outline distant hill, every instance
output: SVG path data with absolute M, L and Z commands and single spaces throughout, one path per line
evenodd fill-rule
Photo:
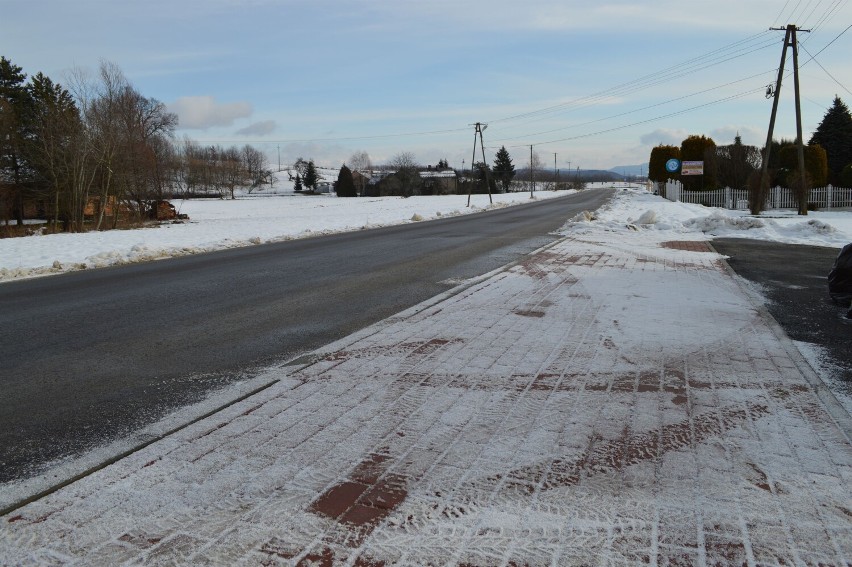
M 643 176 L 647 175 L 648 169 L 648 163 L 636 165 L 617 166 L 610 169 L 609 171 L 616 173 L 621 177 L 628 176 L 634 177 L 637 176 Z
M 560 180 L 563 181 L 575 179 L 579 176 L 582 181 L 619 181 L 625 179 L 622 174 L 613 170 L 602 170 L 574 169 L 570 171 L 560 170 Z M 536 172 L 535 176 L 537 180 L 544 181 L 550 181 L 554 179 L 554 174 L 553 170 L 541 170 Z M 522 181 L 529 179 L 528 168 L 516 169 L 515 180 Z

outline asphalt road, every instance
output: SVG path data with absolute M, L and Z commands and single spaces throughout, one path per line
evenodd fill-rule
M 845 317 L 847 309 L 833 303 L 828 293 L 827 276 L 840 250 L 835 248 L 785 244 L 747 239 L 717 238 L 712 243 L 716 250 L 730 257 L 727 262 L 737 274 L 759 285 L 763 293 L 769 300 L 767 308 L 791 339 L 822 346 L 837 368 L 835 373 L 848 393 L 852 393 L 852 321 Z
M 256 369 L 306 353 L 451 288 L 447 280 L 474 277 L 508 263 L 556 238 L 550 234 L 581 210 L 594 210 L 607 200 L 612 192 L 599 190 L 484 213 L 416 224 L 250 247 L 137 265 L 80 272 L 0 285 L 0 483 L 40 475 L 52 460 L 80 454 L 93 447 L 132 433 L 176 408 L 196 402 L 211 391 L 252 377 Z

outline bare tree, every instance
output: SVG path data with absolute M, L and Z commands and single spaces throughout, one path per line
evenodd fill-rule
M 242 155 L 243 165 L 246 171 L 246 175 L 249 181 L 249 186 L 248 191 L 250 193 L 264 183 L 270 182 L 274 177 L 268 167 L 268 160 L 265 153 L 249 145 L 245 145 L 242 150 Z
M 228 190 L 231 199 L 235 199 L 235 187 L 246 184 L 246 178 L 239 150 L 233 147 L 224 150 L 221 154 L 222 158 L 222 164 L 221 162 L 223 185 Z
M 76 68 L 71 70 L 66 79 L 79 109 L 82 126 L 75 137 L 74 144 L 77 150 L 70 155 L 68 166 L 70 180 L 67 190 L 67 201 L 65 206 L 64 231 L 79 231 L 83 230 L 84 211 L 103 163 L 103 150 L 97 139 L 98 130 L 96 116 L 92 109 L 98 93 L 96 84 L 84 70 Z
M 538 153 L 531 153 L 530 158 L 528 162 L 528 170 L 527 174 L 531 192 L 534 191 L 535 187 L 534 185 L 537 178 L 539 177 L 537 172 L 542 166 L 542 162 L 541 158 Z
M 359 196 L 363 196 L 366 184 L 367 178 L 372 168 L 372 164 L 369 155 L 366 151 L 356 151 L 350 158 L 348 164 L 353 173 L 357 172 L 359 174 L 352 176 Z
M 298 157 L 294 163 L 293 168 L 300 177 L 304 180 L 305 173 L 307 172 L 308 166 L 309 161 L 302 158 L 303 157 Z
M 144 97 L 127 83 L 120 92 L 115 109 L 117 113 L 115 118 L 119 126 L 122 177 L 123 183 L 116 187 L 116 200 L 121 201 L 125 196 L 136 203 L 137 210 L 141 212 L 147 209 L 147 201 L 151 199 L 162 199 L 167 189 L 168 181 L 163 174 L 163 161 L 169 158 L 169 151 L 177 123 L 177 115 L 168 112 L 164 104 L 154 99 Z
M 417 176 L 418 165 L 413 153 L 407 152 L 400 152 L 390 159 L 389 165 L 396 170 L 396 175 L 400 183 L 402 195 L 407 197 L 413 194 L 415 183 Z
M 357 171 L 366 172 L 371 170 L 372 166 L 371 160 L 368 153 L 365 151 L 355 151 L 349 159 L 348 165 L 352 171 Z

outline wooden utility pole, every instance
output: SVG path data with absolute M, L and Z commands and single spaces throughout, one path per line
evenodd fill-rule
M 533 150 L 533 145 L 530 145 L 530 171 L 531 189 L 531 193 L 530 198 L 532 199 L 534 196 L 534 190 L 535 186 L 534 173 Z
M 555 175 L 554 190 L 558 190 L 559 188 L 559 171 L 557 167 L 557 153 L 554 153 L 554 169 Z
M 794 90 L 798 152 L 798 164 L 800 175 L 801 192 L 799 202 L 799 215 L 807 215 L 807 197 L 809 189 L 807 185 L 807 175 L 805 170 L 804 153 L 804 146 L 802 128 L 799 77 L 798 50 L 798 46 L 796 33 L 797 29 L 795 25 L 788 26 L 789 33 L 791 34 L 791 43 L 793 55 L 794 71 Z
M 774 99 L 763 159 L 759 187 L 753 193 L 750 208 L 752 214 L 758 214 L 763 210 L 766 200 L 769 181 L 768 176 L 768 169 L 775 123 L 788 47 L 792 47 L 794 68 L 794 89 L 797 133 L 798 163 L 801 177 L 800 182 L 804 191 L 806 184 L 806 173 L 804 167 L 804 156 L 801 120 L 799 78 L 798 69 L 798 58 L 797 31 L 803 31 L 807 32 L 810 30 L 800 30 L 794 25 L 789 25 L 785 28 L 769 28 L 773 30 L 785 30 L 785 35 L 780 65 L 773 95 Z M 799 214 L 807 214 L 807 203 L 800 203 Z
M 486 161 L 482 131 L 487 128 L 487 124 L 483 124 L 478 122 L 474 124 L 475 128 L 473 154 L 471 164 L 471 173 L 473 173 L 476 155 L 476 147 L 477 135 L 479 139 L 482 156 L 482 161 L 489 198 L 489 203 L 493 204 L 493 200 L 491 190 L 491 181 L 490 170 Z M 472 188 L 469 184 L 469 192 L 467 206 L 470 207 Z

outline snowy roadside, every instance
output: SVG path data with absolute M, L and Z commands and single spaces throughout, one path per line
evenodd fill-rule
M 691 239 L 710 239 L 716 237 L 748 238 L 786 243 L 841 248 L 852 241 L 852 210 L 813 211 L 807 216 L 799 216 L 789 210 L 767 211 L 759 217 L 754 217 L 747 211 L 738 211 L 670 201 L 658 196 L 654 196 L 643 189 L 630 188 L 620 190 L 612 201 L 595 213 L 597 226 L 606 225 L 620 229 L 631 223 L 635 229 L 666 233 L 671 237 Z M 583 228 L 572 221 L 571 228 Z
M 176 201 L 177 210 L 190 216 L 189 223 L 165 224 L 147 229 L 33 236 L 0 240 L 0 282 L 108 266 L 149 261 L 238 247 L 457 216 L 530 202 L 528 193 L 496 194 L 492 205 L 485 195 L 475 195 L 467 208 L 467 196 L 339 199 L 333 196 L 301 196 L 287 192 L 283 194 L 245 196 L 236 200 L 213 199 Z M 840 248 L 852 240 L 852 211 L 813 212 L 807 217 L 800 217 L 786 211 L 769 213 L 761 218 L 750 217 L 745 211 L 732 211 L 667 201 L 638 187 L 625 188 L 624 184 L 614 184 L 620 189 L 614 201 L 596 213 L 600 223 L 632 224 L 639 228 L 668 232 L 686 238 L 733 236 Z M 535 193 L 537 200 L 568 195 L 571 191 L 543 191 Z
M 94 268 L 149 261 L 239 247 L 458 216 L 530 202 L 529 193 L 496 194 L 490 204 L 487 195 L 474 195 L 468 208 L 466 195 L 339 199 L 332 195 L 305 196 L 288 192 L 283 194 L 243 196 L 237 200 L 202 199 L 173 202 L 180 213 L 189 215 L 190 221 L 181 223 L 166 223 L 146 229 L 46 235 L 0 239 L 0 282 Z M 540 191 L 535 194 L 535 201 L 568 195 L 575 191 Z

